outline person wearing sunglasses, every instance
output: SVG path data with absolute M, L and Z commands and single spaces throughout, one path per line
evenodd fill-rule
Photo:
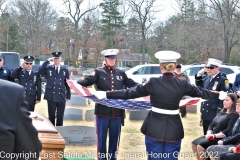
M 25 100 L 28 102 L 29 106 L 29 111 L 34 111 L 35 107 L 35 104 L 39 103 L 41 99 L 41 78 L 37 71 L 32 70 L 32 67 L 34 59 L 32 56 L 25 56 L 24 58 L 24 62 L 11 73 L 11 77 L 19 80 L 19 84 L 25 87 Z
M 220 67 L 222 63 L 222 61 L 213 58 L 209 58 L 204 68 L 198 72 L 198 73 L 195 77 L 196 85 L 204 88 L 209 90 L 218 91 L 229 91 L 230 87 L 229 86 L 229 82 L 224 73 L 220 72 Z M 204 134 L 206 134 L 209 126 L 212 122 L 212 121 L 218 112 L 219 113 L 223 107 L 223 101 L 218 99 L 208 99 L 208 100 L 201 103 L 201 110 L 200 108 L 201 116 L 201 125 L 203 126 L 203 130 Z M 203 78 L 204 73 L 208 74 Z
M 4 62 L 4 60 L 2 54 L 0 54 L 0 79 L 11 81 L 11 82 L 15 82 L 15 80 L 10 76 L 11 72 L 12 71 L 5 66 L 3 66 Z

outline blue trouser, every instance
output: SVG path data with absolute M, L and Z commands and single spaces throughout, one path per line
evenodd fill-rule
M 62 126 L 63 124 L 63 120 L 65 108 L 65 103 L 67 102 L 57 102 L 47 101 L 48 105 L 48 113 L 49 119 L 54 126 L 55 126 L 56 123 L 56 126 Z M 55 124 L 55 119 L 57 113 L 57 120 Z
M 117 150 L 118 144 L 121 128 L 121 118 L 108 118 L 97 116 L 96 117 L 96 124 L 97 128 L 96 129 L 98 142 L 97 146 L 98 154 L 98 160 L 116 160 L 116 156 L 115 154 Z M 107 134 L 109 131 L 109 136 L 108 152 L 107 154 L 106 146 Z
M 178 158 L 178 154 L 180 151 L 181 145 L 181 141 L 173 142 L 163 142 L 157 141 L 153 139 L 146 136 L 145 135 L 145 140 L 146 148 L 147 152 L 148 160 L 177 160 Z

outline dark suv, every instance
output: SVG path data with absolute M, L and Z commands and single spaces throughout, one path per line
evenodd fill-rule
M 15 52 L 0 52 L 0 53 L 3 57 L 4 61 L 4 64 L 2 64 L 11 70 L 11 71 L 15 69 L 19 66 L 20 66 L 20 57 L 19 53 Z

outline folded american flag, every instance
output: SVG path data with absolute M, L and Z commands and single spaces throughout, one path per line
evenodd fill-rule
M 116 99 L 101 99 L 101 100 L 95 97 L 89 89 L 78 84 L 77 83 L 76 81 L 71 80 L 67 80 L 67 82 L 69 86 L 77 95 L 88 98 L 95 102 L 95 103 L 99 103 L 107 106 L 116 108 L 134 110 L 144 110 L 151 109 L 150 96 L 144 97 L 133 99 L 128 100 Z M 188 98 L 190 99 L 181 100 L 179 106 L 181 107 L 198 103 L 201 99 L 202 98 Z

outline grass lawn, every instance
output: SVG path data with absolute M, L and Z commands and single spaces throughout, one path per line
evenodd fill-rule
M 130 121 L 128 117 L 129 117 L 128 111 L 126 114 L 125 125 L 122 129 L 119 149 L 118 150 L 118 160 L 146 160 L 144 138 L 143 134 L 140 132 L 140 128 L 143 122 L 144 121 Z M 197 138 L 203 134 L 202 128 L 199 125 L 200 117 L 200 113 L 188 113 L 186 118 L 182 119 L 183 124 L 185 133 L 185 137 L 182 141 L 181 151 L 180 153 L 179 160 L 194 160 L 196 159 L 192 152 L 191 147 L 191 141 Z M 96 155 L 96 145 L 90 146 L 82 146 L 66 146 L 63 154 L 80 154 L 84 155 L 89 154 Z M 41 103 L 37 104 L 35 107 L 35 112 L 41 113 L 47 117 L 47 101 L 42 99 Z M 83 120 L 81 121 L 64 121 L 64 126 L 74 125 L 94 126 L 94 121 L 89 121 Z M 83 110 L 83 114 L 85 113 L 86 109 L 90 109 L 94 108 L 94 104 L 92 101 L 90 106 L 79 106 L 69 105 L 65 107 L 75 107 L 79 108 Z M 199 110 L 199 104 L 198 106 L 198 112 Z

